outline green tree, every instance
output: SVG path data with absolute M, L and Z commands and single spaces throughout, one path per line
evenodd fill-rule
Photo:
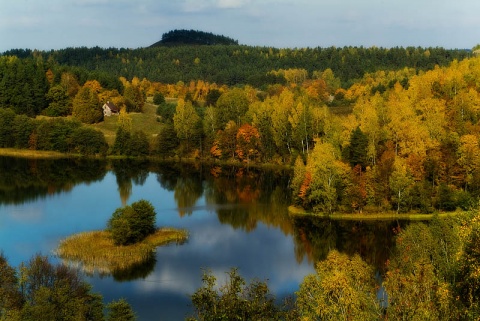
M 288 118 L 292 131 L 292 138 L 293 142 L 296 146 L 297 150 L 301 150 L 302 154 L 309 153 L 310 147 L 309 149 L 310 142 L 312 138 L 312 115 L 308 105 L 301 102 L 299 102 L 295 107 L 291 109 Z
M 141 130 L 137 130 L 133 132 L 129 141 L 128 155 L 131 156 L 148 156 L 149 154 L 150 147 L 147 135 Z
M 186 150 L 189 151 L 191 141 L 198 137 L 200 133 L 200 120 L 201 120 L 190 101 L 185 102 L 183 99 L 179 99 L 173 119 L 174 125 L 175 130 L 178 138 L 186 144 Z
M 156 213 L 151 203 L 145 200 L 142 200 L 135 202 L 131 205 L 116 209 L 112 216 L 108 222 L 108 230 L 111 232 L 115 245 L 124 245 L 133 244 L 141 241 L 146 237 L 154 232 L 155 230 Z
M 317 263 L 316 268 L 316 274 L 307 275 L 304 279 L 297 294 L 297 304 L 300 320 L 378 320 L 381 316 L 381 309 L 376 297 L 374 270 L 357 255 L 350 257 L 335 250 L 330 252 L 325 260 Z
M 67 90 L 60 85 L 56 85 L 51 87 L 46 95 L 47 101 L 48 99 L 49 104 L 47 108 L 43 110 L 42 114 L 53 117 L 60 116 L 65 116 L 71 113 L 70 106 L 70 100 L 67 94 Z
M 161 105 L 165 103 L 165 98 L 163 94 L 159 92 L 158 92 L 154 94 L 153 99 L 153 103 L 157 105 Z
M 106 321 L 133 321 L 137 320 L 134 312 L 128 302 L 124 299 L 119 299 L 121 300 L 111 302 L 106 306 L 108 311 Z
M 20 311 L 23 304 L 23 299 L 18 287 L 18 280 L 16 272 L 14 268 L 9 265 L 3 253 L 0 253 L 0 320 L 7 320 L 14 319 L 16 312 Z
M 289 112 L 293 109 L 294 103 L 294 96 L 292 92 L 288 90 L 284 90 L 278 98 L 273 99 L 272 103 L 273 107 L 271 111 L 271 125 L 272 135 L 278 150 L 281 155 L 288 153 L 286 152 L 291 153 L 291 143 L 292 139 L 291 130 L 291 125 L 288 120 Z
M 90 124 L 99 122 L 103 120 L 103 114 L 98 97 L 97 93 L 92 89 L 84 85 L 78 92 L 73 101 L 72 116 L 84 123 Z
M 14 130 L 13 123 L 14 125 L 14 120 L 16 116 L 15 112 L 11 109 L 6 109 L 0 108 L 0 147 L 13 147 L 14 144 L 12 132 Z
M 114 143 L 112 147 L 112 154 L 119 155 L 128 155 L 129 150 L 131 143 L 131 135 L 130 131 L 125 129 L 121 126 L 117 129 Z
M 18 115 L 14 118 L 13 125 L 13 132 L 11 133 L 15 142 L 14 147 L 19 148 L 26 149 L 31 147 L 29 143 L 31 135 L 35 130 L 39 122 L 25 115 Z
M 227 320 L 281 320 L 285 312 L 275 305 L 275 296 L 271 294 L 267 284 L 264 282 L 254 280 L 248 286 L 245 280 L 238 274 L 237 269 L 232 269 L 227 274 L 227 282 L 223 285 L 217 288 L 217 279 L 208 271 L 204 272 L 202 279 L 203 285 L 190 297 L 195 311 L 194 316 L 187 319 L 191 321 L 196 320 L 206 321 Z
M 157 136 L 156 141 L 156 150 L 157 154 L 163 157 L 173 156 L 175 155 L 175 151 L 179 144 L 173 124 L 165 124 L 160 127 L 160 131 Z
M 79 127 L 72 132 L 71 138 L 71 142 L 73 151 L 77 152 L 83 155 L 106 155 L 108 149 L 108 145 L 106 141 L 103 133 L 97 130 L 91 128 L 85 127 Z
M 344 176 L 347 171 L 345 164 L 339 160 L 339 151 L 334 148 L 330 143 L 317 143 L 309 157 L 306 168 L 306 172 L 311 174 L 311 182 L 308 188 L 309 192 L 308 198 L 309 204 L 316 211 L 330 214 L 334 212 L 338 205 L 339 196 L 341 195 L 341 187 Z
M 22 311 L 22 320 L 28 321 L 41 320 L 57 320 L 61 321 L 76 320 L 103 320 L 103 306 L 101 296 L 91 293 L 91 287 L 81 279 L 83 278 L 78 271 L 63 265 L 53 265 L 49 262 L 47 257 L 38 255 L 33 258 L 21 269 L 20 282 L 25 301 Z
M 52 150 L 66 153 L 72 150 L 72 142 L 71 138 L 73 133 L 77 128 L 81 127 L 81 123 L 63 118 L 53 118 L 48 120 L 40 121 L 35 132 L 37 142 L 36 145 L 37 149 L 42 150 Z
M 171 122 L 173 121 L 173 117 L 175 113 L 176 109 L 176 104 L 170 103 L 163 103 L 158 106 L 156 110 L 156 114 L 161 117 L 161 121 L 165 123 L 167 122 Z
M 457 270 L 456 262 L 460 244 L 455 226 L 452 220 L 442 221 L 437 218 L 429 225 L 419 223 L 411 224 L 397 235 L 395 252 L 388 263 L 388 268 L 384 280 L 384 287 L 387 293 L 388 301 L 386 312 L 389 320 L 455 320 L 459 318 L 457 307 L 454 296 L 454 289 L 458 280 L 456 276 Z
M 368 138 L 362 131 L 358 125 L 355 130 L 353 130 L 350 136 L 350 141 L 348 146 L 345 151 L 346 156 L 352 167 L 359 165 L 364 169 L 366 168 L 367 164 L 367 156 Z
M 222 94 L 218 99 L 216 103 L 217 113 L 217 128 L 224 128 L 229 121 L 234 121 L 238 127 L 243 123 L 242 119 L 248 110 L 249 102 L 245 91 L 239 88 L 235 88 L 231 90 Z
M 217 89 L 210 89 L 206 96 L 206 100 L 205 102 L 206 106 L 215 106 L 218 100 L 222 93 Z
M 124 89 L 124 93 L 123 95 L 126 100 L 127 111 L 130 112 L 142 112 L 144 104 L 145 104 L 145 98 L 143 93 L 142 92 L 140 87 L 135 85 L 129 84 L 127 84 Z

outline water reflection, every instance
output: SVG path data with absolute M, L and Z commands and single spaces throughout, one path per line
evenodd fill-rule
M 132 182 L 136 185 L 142 185 L 144 184 L 149 173 L 148 168 L 148 164 L 145 160 L 127 159 L 118 159 L 111 161 L 111 168 L 115 175 L 121 200 L 123 206 L 127 205 L 130 196 L 132 192 Z
M 302 218 L 294 221 L 295 231 L 295 254 L 298 262 L 301 262 L 306 257 L 310 263 L 325 260 L 330 250 L 336 249 L 350 255 L 359 254 L 366 262 L 375 267 L 377 271 L 384 271 L 386 263 L 394 246 L 394 231 L 400 224 L 405 226 L 406 222 L 390 221 L 367 222 L 357 221 L 339 221 L 316 218 Z
M 144 279 L 154 271 L 155 266 L 157 262 L 155 254 L 152 252 L 143 262 L 137 263 L 132 265 L 127 268 L 119 269 L 112 271 L 112 275 L 114 279 L 119 282 L 131 281 L 137 279 Z
M 201 285 L 201 268 L 210 268 L 219 280 L 224 280 L 224 272 L 236 266 L 247 281 L 253 278 L 268 279 L 269 286 L 278 298 L 295 292 L 305 275 L 313 272 L 314 263 L 325 258 L 332 248 L 350 254 L 358 253 L 368 262 L 381 271 L 393 245 L 393 229 L 397 223 L 379 222 L 345 222 L 316 219 L 290 220 L 286 209 L 290 202 L 289 180 L 291 172 L 285 170 L 261 170 L 254 168 L 239 168 L 231 166 L 188 165 L 171 162 L 154 163 L 130 160 L 30 160 L 0 157 L 0 249 L 15 266 L 39 252 L 48 253 L 57 247 L 60 240 L 74 233 L 104 228 L 115 208 L 143 198 L 151 201 L 157 212 L 157 224 L 187 229 L 191 233 L 188 243 L 181 246 L 171 245 L 159 248 L 153 257 L 136 267 L 114 272 L 111 276 L 95 274 L 87 280 L 109 301 L 125 297 L 139 314 L 139 320 L 182 320 L 188 311 L 189 295 Z
M 34 200 L 38 198 L 70 191 L 76 184 L 83 183 L 89 183 L 102 180 L 106 173 L 106 164 L 105 160 L 89 159 L 20 159 L 12 157 L 0 157 L 0 204 L 21 204 L 27 201 Z

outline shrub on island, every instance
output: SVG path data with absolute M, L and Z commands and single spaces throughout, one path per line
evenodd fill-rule
M 156 213 L 151 203 L 145 200 L 142 200 L 135 202 L 131 205 L 116 209 L 108 223 L 108 230 L 111 234 L 115 245 L 126 245 L 138 243 L 143 240 L 149 235 L 155 232 Z
M 79 233 L 62 240 L 56 252 L 58 256 L 69 264 L 76 265 L 80 264 L 85 272 L 93 274 L 96 270 L 103 275 L 123 272 L 135 265 L 141 265 L 151 259 L 156 247 L 174 242 L 180 245 L 188 239 L 188 231 L 169 228 L 155 228 L 156 213 L 151 203 L 145 200 L 141 200 L 128 206 L 116 209 L 108 223 L 108 228 L 103 231 L 95 231 Z

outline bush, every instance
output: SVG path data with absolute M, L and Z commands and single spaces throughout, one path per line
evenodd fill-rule
M 119 299 L 121 300 L 111 302 L 106 306 L 109 311 L 107 315 L 107 321 L 134 321 L 137 319 L 134 312 L 128 302 L 123 299 Z
M 86 127 L 79 127 L 73 131 L 71 138 L 72 144 L 75 151 L 83 155 L 93 155 L 98 154 L 105 155 L 108 149 L 108 145 L 106 141 L 103 133 L 94 129 Z
M 160 105 L 165 103 L 165 98 L 163 94 L 161 93 L 155 93 L 153 99 L 153 103 L 157 105 Z
M 58 320 L 84 320 L 101 321 L 105 320 L 104 309 L 109 313 L 105 316 L 107 321 L 132 321 L 136 320 L 135 314 L 128 302 L 122 299 L 105 305 L 101 295 L 92 292 L 91 285 L 83 281 L 83 276 L 79 270 L 62 264 L 53 264 L 49 262 L 48 257 L 37 254 L 26 263 L 22 263 L 18 269 L 11 267 L 2 253 L 0 253 L 0 320 L 17 321 Z
M 115 245 L 127 245 L 139 242 L 149 235 L 155 232 L 155 227 L 156 213 L 151 203 L 145 200 L 141 200 L 134 203 L 130 206 L 124 206 L 126 207 L 116 209 L 108 223 L 108 230 L 111 232 Z

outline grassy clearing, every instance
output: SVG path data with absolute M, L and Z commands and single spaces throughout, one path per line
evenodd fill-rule
M 188 233 L 184 230 L 179 230 L 171 228 L 161 228 L 141 242 L 132 245 L 124 246 L 115 246 L 112 239 L 109 231 L 95 231 L 79 233 L 62 240 L 56 252 L 57 255 L 65 261 L 71 264 L 80 265 L 86 273 L 93 273 L 96 271 L 102 274 L 111 274 L 115 271 L 127 269 L 133 265 L 142 263 L 149 259 L 157 247 L 175 242 L 178 244 L 185 242 L 188 237 Z
M 464 213 L 463 211 L 459 211 L 444 213 L 427 214 L 415 213 L 403 213 L 399 214 L 395 212 L 375 213 L 335 213 L 330 215 L 321 213 L 314 213 L 308 212 L 301 208 L 294 206 L 289 206 L 288 211 L 290 216 L 294 218 L 309 217 L 327 218 L 334 220 L 345 220 L 368 221 L 384 221 L 399 220 L 422 221 L 432 220 L 436 216 L 443 218 L 451 216 L 455 216 Z
M 144 105 L 142 113 L 128 113 L 132 120 L 132 130 L 140 130 L 144 131 L 147 137 L 153 137 L 157 135 L 160 130 L 160 124 L 157 120 L 156 110 L 157 106 L 148 102 Z M 114 115 L 109 117 L 104 117 L 104 121 L 97 124 L 88 125 L 100 131 L 104 134 L 106 140 L 109 145 L 113 145 L 115 138 L 116 132 L 118 128 L 118 116 Z

